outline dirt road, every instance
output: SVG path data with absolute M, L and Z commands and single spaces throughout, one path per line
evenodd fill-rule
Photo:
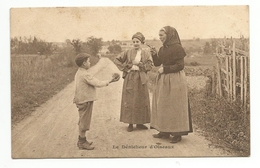
M 196 131 L 188 136 L 184 137 L 180 143 L 174 144 L 169 143 L 171 139 L 156 139 L 151 136 L 158 131 L 154 130 L 139 130 L 135 129 L 130 133 L 126 131 L 127 124 L 119 122 L 122 84 L 124 80 L 120 79 L 117 83 L 110 84 L 110 86 L 98 89 L 97 93 L 99 98 L 94 104 L 91 127 L 89 132 L 87 133 L 88 139 L 94 142 L 95 149 L 93 151 L 79 150 L 76 145 L 78 134 L 78 129 L 77 125 L 78 117 L 77 107 L 72 102 L 74 91 L 74 82 L 70 84 L 63 90 L 37 109 L 31 116 L 16 125 L 13 125 L 12 132 L 12 158 L 74 158 L 127 157 L 176 157 L 221 156 L 231 156 L 228 153 L 216 148 L 210 147 L 209 143 L 204 137 L 199 135 Z

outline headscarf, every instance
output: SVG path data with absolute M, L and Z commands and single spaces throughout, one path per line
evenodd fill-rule
M 167 35 L 166 40 L 163 44 L 165 46 L 167 46 L 175 44 L 180 44 L 181 46 L 181 43 L 178 33 L 176 29 L 170 26 L 166 26 L 164 27 L 159 31 L 164 31 L 166 34 Z
M 136 38 L 140 40 L 143 45 L 145 41 L 145 38 L 143 34 L 139 32 L 138 32 L 136 33 L 132 36 L 132 40 L 134 38 Z

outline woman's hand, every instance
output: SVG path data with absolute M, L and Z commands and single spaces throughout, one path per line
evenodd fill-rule
M 159 74 L 163 73 L 163 67 L 161 67 L 158 69 L 158 73 L 161 73 Z
M 157 53 L 157 51 L 155 47 L 153 46 L 154 47 L 150 47 L 150 51 L 151 55 L 156 55 Z

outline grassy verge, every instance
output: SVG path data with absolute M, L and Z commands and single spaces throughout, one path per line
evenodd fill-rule
M 23 56 L 11 57 L 11 120 L 13 124 L 19 122 L 29 115 L 38 107 L 64 88 L 69 83 L 73 81 L 75 73 L 77 69 L 74 63 L 74 58 L 73 54 L 67 56 L 64 52 L 60 54 L 48 57 L 36 56 Z
M 232 104 L 223 98 L 208 94 L 207 90 L 189 90 L 189 96 L 191 105 L 193 122 L 197 126 L 198 126 L 202 133 L 207 139 L 211 141 L 214 146 L 221 147 L 232 152 L 237 156 L 250 156 L 250 114 L 249 109 L 244 110 L 238 102 Z

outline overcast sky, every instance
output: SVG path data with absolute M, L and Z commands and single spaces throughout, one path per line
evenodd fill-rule
M 11 37 L 18 36 L 35 36 L 47 41 L 56 42 L 62 42 L 68 39 L 78 38 L 84 41 L 90 36 L 101 38 L 106 41 L 114 39 L 119 40 L 130 40 L 133 34 L 139 31 L 143 33 L 147 39 L 158 38 L 158 32 L 161 27 L 168 25 L 175 27 L 179 33 L 181 39 L 189 39 L 194 37 L 205 38 L 214 38 L 228 36 L 238 37 L 242 35 L 249 38 L 249 11 L 248 6 L 243 6 L 238 6 L 180 6 L 176 7 L 172 6 L 136 7 L 107 7 L 53 8 L 13 8 L 10 10 L 11 20 L 11 27 L 10 31 Z

